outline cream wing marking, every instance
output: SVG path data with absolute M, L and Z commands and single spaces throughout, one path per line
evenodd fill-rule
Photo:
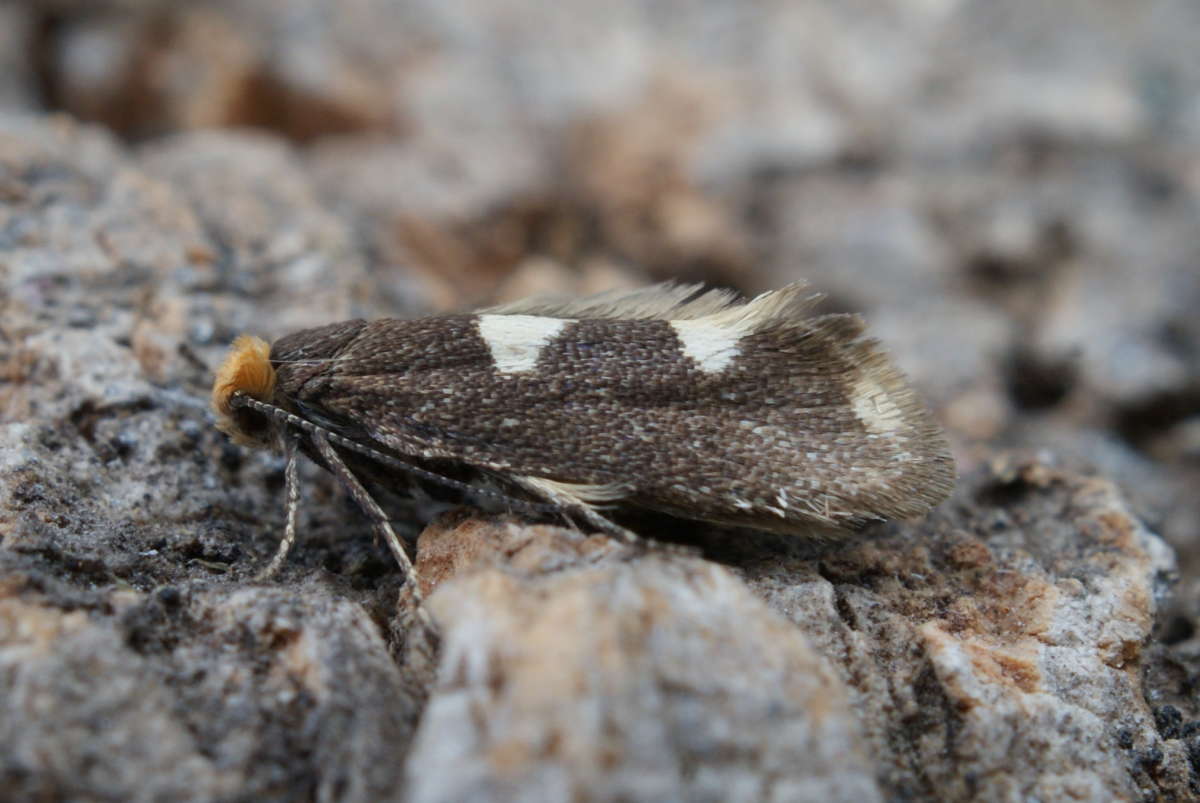
M 480 335 L 490 352 L 499 373 L 507 374 L 533 371 L 543 348 L 562 332 L 573 320 L 528 315 L 482 314 L 477 318 Z
M 906 421 L 904 410 L 895 403 L 888 392 L 875 379 L 868 375 L 862 375 L 853 386 L 851 401 L 855 413 L 869 431 L 882 435 L 893 433 L 902 428 Z
M 793 324 L 805 309 L 811 306 L 814 298 L 803 296 L 803 285 L 795 284 L 778 291 L 765 293 L 744 304 L 730 304 L 700 317 L 674 319 L 669 322 L 680 342 L 683 353 L 697 364 L 701 371 L 714 374 L 722 371 L 741 354 L 740 341 L 746 336 L 761 330 L 768 326 Z
M 726 328 L 715 325 L 710 319 L 703 318 L 698 320 L 677 320 L 669 322 L 680 341 L 684 354 L 695 362 L 701 370 L 707 373 L 719 373 L 735 359 L 740 352 L 738 345 L 744 332 L 739 328 Z

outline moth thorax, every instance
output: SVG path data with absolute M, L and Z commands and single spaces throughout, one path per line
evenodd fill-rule
M 217 420 L 217 426 L 237 443 L 250 446 L 265 446 L 269 443 L 272 430 L 270 419 L 258 411 L 236 404 L 235 397 L 241 395 L 263 402 L 272 403 L 276 381 L 276 372 L 270 361 L 270 346 L 264 339 L 243 334 L 235 340 L 228 355 L 217 372 L 211 398 L 211 406 Z

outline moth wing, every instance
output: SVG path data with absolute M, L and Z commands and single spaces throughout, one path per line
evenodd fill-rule
M 851 528 L 861 521 L 920 515 L 946 496 L 953 482 L 953 464 L 940 429 L 856 315 L 808 316 L 816 296 L 799 283 L 741 302 L 722 291 L 703 292 L 696 286 L 662 285 L 631 293 L 608 293 L 578 301 L 530 300 L 490 309 L 482 317 L 539 316 L 550 321 L 490 321 L 506 325 L 482 327 L 479 315 L 362 324 L 350 349 L 325 367 L 298 365 L 294 372 L 320 371 L 311 381 L 295 382 L 298 403 L 315 402 L 334 419 L 364 423 L 363 436 L 399 453 L 430 460 L 454 460 L 519 479 L 539 497 L 564 505 L 594 523 L 603 519 L 594 506 L 618 500 L 694 518 L 794 532 L 813 522 Z M 639 407 L 652 380 L 672 399 L 694 388 L 709 407 L 726 399 L 793 398 L 794 408 L 770 404 L 756 408 L 761 420 L 733 411 L 697 417 L 694 404 Z M 620 321 L 635 321 L 638 346 L 674 356 L 665 375 L 632 383 L 617 340 Z M 578 406 L 552 405 L 566 390 L 588 390 L 611 404 L 602 423 L 589 427 L 583 450 Z M 689 432 L 689 437 L 652 443 L 639 438 L 629 422 L 644 413 L 652 433 Z M 563 434 L 564 452 L 548 460 L 549 433 Z M 584 349 L 563 348 L 557 334 L 577 331 Z M 586 372 L 565 376 L 546 367 L 574 363 L 588 365 Z M 684 481 L 670 470 L 682 464 L 705 482 Z M 538 355 L 548 349 L 553 357 L 536 370 Z M 628 470 L 615 470 L 609 456 L 618 456 Z M 706 422 L 729 431 L 714 435 L 705 430 Z M 856 454 L 847 467 L 844 453 L 852 447 Z M 827 449 L 831 438 L 841 439 L 835 451 Z

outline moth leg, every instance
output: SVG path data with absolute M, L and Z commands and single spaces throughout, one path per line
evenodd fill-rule
M 613 522 L 598 512 L 595 507 L 577 493 L 571 491 L 575 488 L 584 489 L 595 498 L 615 499 L 619 498 L 617 489 L 606 490 L 603 486 L 577 486 L 534 477 L 520 477 L 519 481 L 525 487 L 560 509 L 568 517 L 576 517 L 600 531 L 616 537 L 628 544 L 641 544 L 645 542 L 636 533 Z
M 313 445 L 339 481 L 372 522 L 377 532 L 388 546 L 406 575 L 406 581 L 411 582 L 415 579 L 415 569 L 406 551 L 391 527 L 387 516 L 342 460 L 323 431 L 315 430 L 310 433 Z
M 310 434 L 311 440 L 324 461 L 342 484 L 372 521 L 373 526 L 387 544 L 401 567 L 405 576 L 405 583 L 401 590 L 398 602 L 399 614 L 406 621 L 415 618 L 430 643 L 436 643 L 438 630 L 425 608 L 419 586 L 417 573 L 401 542 L 394 532 L 385 513 L 342 460 L 323 431 L 314 429 Z
M 299 486 L 297 472 L 297 458 L 296 449 L 299 437 L 293 432 L 284 430 L 285 466 L 286 522 L 284 536 L 270 562 L 253 577 L 257 581 L 266 581 L 275 575 L 286 559 L 295 542 L 297 525 L 297 515 L 299 503 Z
M 616 537 L 626 543 L 633 545 L 645 545 L 645 540 L 629 529 L 617 524 L 599 513 L 591 506 L 586 503 L 582 503 L 576 506 L 566 508 L 568 515 L 577 515 L 584 519 L 587 523 L 608 534 Z

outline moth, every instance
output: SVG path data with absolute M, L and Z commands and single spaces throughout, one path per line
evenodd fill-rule
M 241 445 L 285 448 L 288 529 L 268 572 L 278 567 L 295 537 L 297 447 L 334 473 L 374 522 L 405 571 L 413 571 L 407 555 L 360 477 L 386 484 L 406 473 L 484 494 L 500 495 L 534 512 L 555 511 L 590 527 L 628 536 L 605 512 L 614 505 L 646 508 L 684 518 L 811 537 L 844 534 L 881 520 L 922 516 L 950 493 L 955 470 L 943 432 L 856 314 L 811 314 L 818 297 L 797 283 L 746 301 L 727 291 L 668 284 L 574 300 L 532 299 L 471 312 L 405 320 L 352 320 L 297 332 L 270 344 L 255 337 L 240 336 L 216 376 L 211 402 L 219 427 Z

